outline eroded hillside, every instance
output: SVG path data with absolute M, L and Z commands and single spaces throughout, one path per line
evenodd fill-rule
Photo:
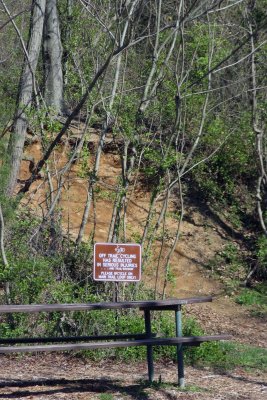
M 46 206 L 51 195 L 54 199 L 62 185 L 62 190 L 56 212 L 62 219 L 65 234 L 76 240 L 80 227 L 88 194 L 88 186 L 92 169 L 99 136 L 97 131 L 88 131 L 86 153 L 79 155 L 79 159 L 71 166 L 67 173 L 61 174 L 69 158 L 71 151 L 81 138 L 79 128 L 68 133 L 68 138 L 64 140 L 54 153 L 48 165 L 50 173 L 50 185 L 44 182 L 43 175 L 33 184 L 23 203 L 28 205 L 36 215 L 45 217 L 50 208 Z M 186 201 L 184 218 L 180 228 L 180 235 L 171 258 L 166 290 L 169 295 L 178 296 L 202 294 L 217 294 L 222 292 L 222 287 L 218 280 L 212 279 L 207 267 L 218 251 L 222 250 L 227 241 L 227 236 L 222 227 L 215 223 L 207 213 Z M 108 236 L 121 174 L 121 161 L 118 152 L 118 145 L 110 134 L 106 139 L 104 150 L 101 157 L 98 175 L 88 221 L 85 227 L 83 241 L 94 235 L 95 242 L 108 242 Z M 165 213 L 166 217 L 155 232 L 153 243 L 144 269 L 143 278 L 147 286 L 162 293 L 166 274 L 165 260 L 173 244 L 179 222 L 179 199 L 174 191 L 170 196 Z M 137 177 L 130 186 L 127 198 L 124 221 L 124 240 L 128 242 L 139 242 L 146 226 L 151 200 L 151 192 L 142 184 L 142 180 Z M 35 163 L 41 158 L 42 150 L 40 141 L 36 140 L 27 145 L 20 175 L 21 183 L 30 176 L 31 162 Z M 155 229 L 155 225 L 163 206 L 164 195 L 158 197 L 151 220 L 150 230 Z M 193 200 L 197 205 L 197 199 Z

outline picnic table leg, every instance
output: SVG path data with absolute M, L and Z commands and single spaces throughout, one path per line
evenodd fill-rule
M 184 373 L 183 350 L 183 348 L 182 344 L 178 344 L 180 345 L 177 345 L 177 354 L 178 374 L 178 385 L 182 388 L 185 386 Z M 182 317 L 181 306 L 180 304 L 175 312 L 176 330 L 176 336 L 178 337 L 182 337 Z
M 153 357 L 153 349 L 152 345 L 148 345 L 147 348 L 147 356 L 148 374 L 149 382 L 152 383 L 154 378 L 154 374 Z M 151 338 L 152 337 L 151 332 L 151 321 L 150 310 L 144 310 L 145 324 L 146 337 L 149 338 Z

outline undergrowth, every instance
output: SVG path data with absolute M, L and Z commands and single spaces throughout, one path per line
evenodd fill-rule
M 266 283 L 256 284 L 253 288 L 243 288 L 235 298 L 235 300 L 238 304 L 246 306 L 249 310 L 251 315 L 257 317 L 263 318 L 267 320 L 267 287 Z

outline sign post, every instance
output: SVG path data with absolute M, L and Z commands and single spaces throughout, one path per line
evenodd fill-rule
M 125 244 L 103 243 L 96 243 L 94 247 L 94 271 L 93 278 L 97 281 L 130 282 L 138 282 L 141 278 L 141 245 L 137 244 Z

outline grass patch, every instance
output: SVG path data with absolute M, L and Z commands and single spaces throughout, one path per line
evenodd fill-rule
M 99 400 L 113 400 L 114 398 L 112 394 L 106 393 L 101 394 L 99 396 Z
M 257 317 L 266 318 L 267 320 L 267 285 L 265 284 L 260 284 L 262 285 L 258 285 L 254 288 L 246 288 L 241 291 L 237 297 L 236 295 L 235 301 L 239 304 L 249 307 L 250 312 L 253 316 Z
M 148 386 L 156 390 L 163 389 L 170 389 L 174 390 L 178 392 L 189 392 L 193 393 L 202 392 L 207 392 L 209 391 L 205 388 L 200 387 L 196 385 L 191 385 L 185 384 L 187 385 L 183 388 L 180 387 L 175 384 L 166 382 L 162 382 L 161 380 L 159 381 L 152 381 L 154 382 L 148 385 Z
M 231 342 L 223 342 L 217 343 L 213 343 L 213 352 L 210 348 L 210 343 L 206 343 L 200 346 L 203 352 L 203 356 L 196 360 L 196 364 L 202 365 L 209 365 L 219 369 L 226 370 L 233 369 L 237 367 L 241 367 L 247 370 L 260 370 L 266 373 L 267 369 L 267 350 L 263 348 L 244 345 Z

